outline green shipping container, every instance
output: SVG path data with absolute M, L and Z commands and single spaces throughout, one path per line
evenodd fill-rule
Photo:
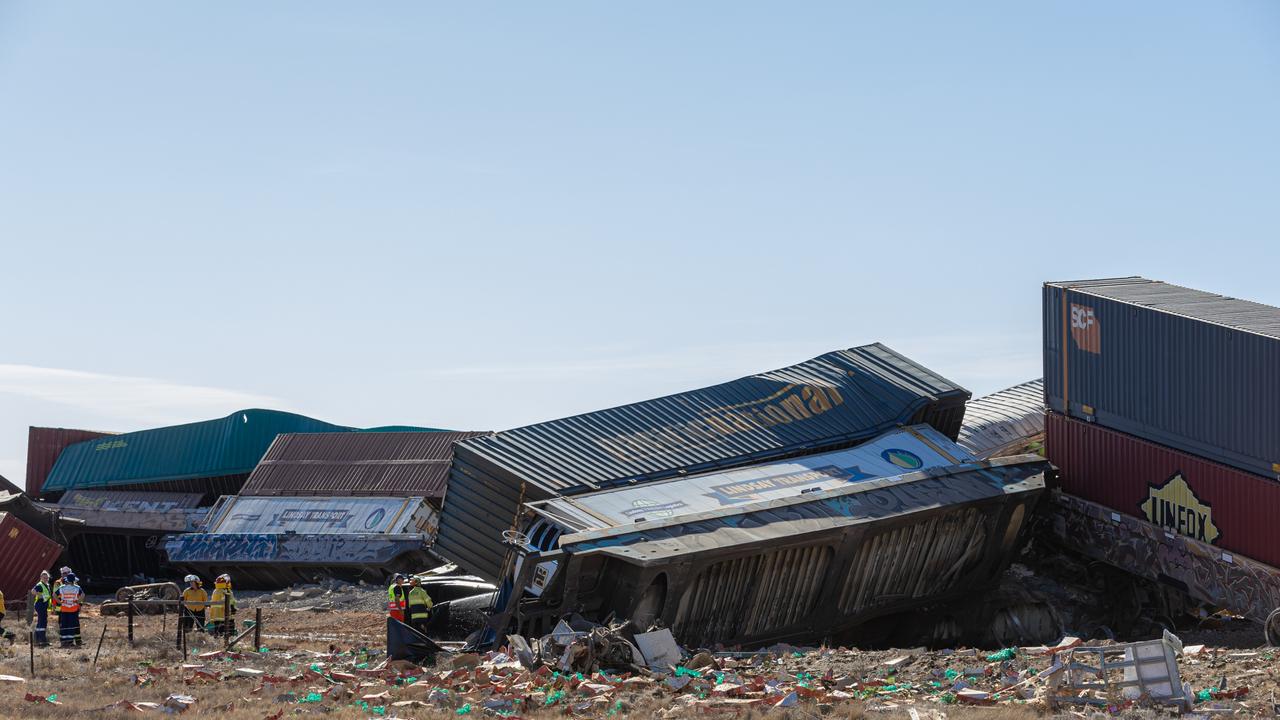
M 292 413 L 260 409 L 248 409 L 233 413 L 223 418 L 102 437 L 70 445 L 62 451 L 43 485 L 44 493 L 59 493 L 75 488 L 115 488 L 145 484 L 166 483 L 165 489 L 175 489 L 187 481 L 210 478 L 245 476 L 253 469 L 277 435 L 285 433 L 338 432 L 355 430 Z

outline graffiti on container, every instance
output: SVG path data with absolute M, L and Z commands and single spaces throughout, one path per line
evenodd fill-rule
M 171 560 L 182 562 L 233 561 L 258 561 L 274 559 L 277 553 L 277 536 L 268 534 L 187 534 L 171 539 L 165 546 Z
M 316 535 L 312 536 L 295 536 L 283 538 L 276 560 L 280 562 L 363 564 L 377 564 L 389 562 L 398 555 L 424 546 L 424 542 L 391 538 L 384 536 Z
M 1258 621 L 1264 621 L 1270 612 L 1280 606 L 1280 571 L 1242 556 L 1233 555 L 1211 545 L 1169 532 L 1152 524 L 1067 495 L 1063 495 L 1050 507 L 1054 517 L 1053 531 L 1059 539 L 1089 556 L 1141 577 L 1157 582 L 1167 578 L 1183 584 L 1192 596 L 1213 606 L 1226 608 Z
M 1212 519 L 1212 509 L 1208 504 L 1201 501 L 1188 484 L 1181 473 L 1176 473 L 1162 485 L 1149 487 L 1148 498 L 1139 505 L 1147 519 L 1156 525 L 1199 541 L 1212 544 L 1217 540 L 1220 533 Z
M 77 493 L 68 499 L 64 498 L 59 505 L 60 509 L 67 508 L 127 512 L 145 512 L 160 513 L 188 508 L 192 504 L 184 499 L 116 499 L 108 497 Z
M 424 536 L 349 535 L 195 534 L 171 538 L 166 546 L 171 560 L 177 562 L 283 562 L 344 564 L 385 563 L 405 552 L 426 547 Z

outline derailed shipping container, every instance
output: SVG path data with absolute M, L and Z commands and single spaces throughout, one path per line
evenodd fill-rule
M 63 450 L 74 444 L 107 436 L 112 433 L 73 429 L 37 427 L 33 426 L 29 428 L 25 490 L 29 496 L 38 499 L 42 497 L 42 488 L 49 473 Z
M 44 483 L 43 493 L 57 495 L 75 489 L 134 490 L 201 493 L 209 503 L 219 495 L 236 493 L 277 435 L 289 432 L 332 432 L 353 430 L 292 413 L 248 408 L 219 419 L 132 432 L 72 444 L 62 451 Z
M 980 458 L 996 457 L 1009 452 L 1024 451 L 1026 445 L 1044 433 L 1044 387 L 1041 379 L 1023 383 L 989 395 L 974 399 L 967 403 L 964 419 L 957 441 L 959 445 Z
M 194 532 L 208 512 L 208 507 L 197 507 L 202 497 L 199 493 L 175 493 L 103 490 L 72 490 L 62 496 L 58 504 L 46 506 L 58 513 L 67 548 L 66 562 L 74 568 L 83 585 L 91 591 L 111 591 L 125 584 L 135 584 L 165 577 L 167 573 L 157 548 L 158 541 L 166 533 Z
M 613 613 L 643 628 L 656 621 L 670 628 L 681 641 L 692 646 L 763 645 L 781 641 L 808 642 L 826 639 L 838 642 L 872 619 L 962 597 L 988 586 L 1008 563 L 1024 523 L 1043 490 L 1046 463 L 1035 456 L 972 463 L 838 485 L 738 506 L 561 536 L 558 549 L 524 555 L 514 586 L 522 592 L 555 564 L 537 599 L 514 596 L 495 625 L 500 634 L 511 619 L 524 624 L 515 631 L 527 634 L 544 633 L 559 616 L 574 610 L 599 619 Z
M 435 562 L 427 552 L 436 531 L 438 513 L 424 498 L 280 497 L 238 497 L 226 497 L 212 511 L 205 532 L 166 537 L 164 547 L 170 564 L 206 577 L 230 571 L 240 587 L 273 588 L 330 575 L 352 579 L 380 580 L 391 571 L 427 567 Z
M 253 470 L 240 494 L 250 496 L 360 496 L 425 497 L 438 508 L 443 502 L 455 442 L 486 434 L 478 432 L 426 431 L 404 431 L 396 432 L 364 431 L 352 433 L 308 433 L 279 435 Z
M 506 551 L 501 534 L 513 528 L 523 502 L 582 493 L 850 446 L 904 424 L 926 423 L 955 439 L 969 392 L 879 343 L 830 353 L 797 365 L 689 392 L 466 440 L 457 445 L 436 549 L 469 571 L 493 581 L 501 578 Z
M 1043 294 L 1044 362 L 1046 400 L 1051 410 L 1275 479 L 1280 473 L 1280 309 L 1136 277 L 1127 278 L 1046 283 Z
M 1059 468 L 1059 481 L 1064 492 L 1146 521 L 1170 533 L 1175 533 L 1245 556 L 1274 567 L 1280 567 L 1280 523 L 1276 523 L 1276 511 L 1280 506 L 1280 484 L 1273 480 L 1053 412 L 1047 418 L 1046 448 L 1048 459 Z
M 43 535 L 9 512 L 0 512 L 0 588 L 8 602 L 16 607 L 25 604 L 29 592 L 39 579 L 39 572 L 53 568 L 63 548 L 57 543 Z

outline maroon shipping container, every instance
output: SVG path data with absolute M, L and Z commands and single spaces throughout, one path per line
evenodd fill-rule
M 481 432 L 423 431 L 404 432 L 363 431 L 340 433 L 290 433 L 278 435 L 252 472 L 239 494 L 249 496 L 370 496 L 425 497 L 439 508 L 445 495 L 452 460 L 454 443 L 486 434 Z
M 61 546 L 9 513 L 0 511 L 0 588 L 7 602 L 12 604 L 25 603 L 28 592 L 38 580 L 40 571 L 52 569 L 62 552 Z
M 33 497 L 40 497 L 41 489 L 49 473 L 63 449 L 72 444 L 105 436 L 111 433 L 72 429 L 36 427 L 30 427 L 27 455 L 26 490 L 27 494 Z
M 1280 524 L 1276 520 L 1280 505 L 1280 483 L 1240 470 L 1054 412 L 1046 417 L 1046 450 L 1048 459 L 1059 468 L 1062 491 L 1136 517 L 1143 518 L 1172 532 L 1186 535 L 1280 569 Z

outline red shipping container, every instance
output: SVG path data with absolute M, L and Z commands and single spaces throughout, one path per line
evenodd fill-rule
M 111 433 L 72 429 L 36 427 L 30 427 L 27 455 L 26 493 L 35 499 L 41 496 L 41 488 L 62 450 L 72 444 L 105 436 Z
M 1275 567 L 1280 567 L 1280 483 L 1275 481 L 1093 424 L 1051 412 L 1046 417 L 1046 457 L 1060 469 L 1060 485 L 1064 492 L 1152 522 L 1170 532 L 1182 534 Z
M 62 553 L 62 546 L 43 535 L 10 513 L 0 512 L 0 589 L 4 594 L 7 603 L 25 605 L 29 590 L 37 583 L 41 570 L 51 570 Z

